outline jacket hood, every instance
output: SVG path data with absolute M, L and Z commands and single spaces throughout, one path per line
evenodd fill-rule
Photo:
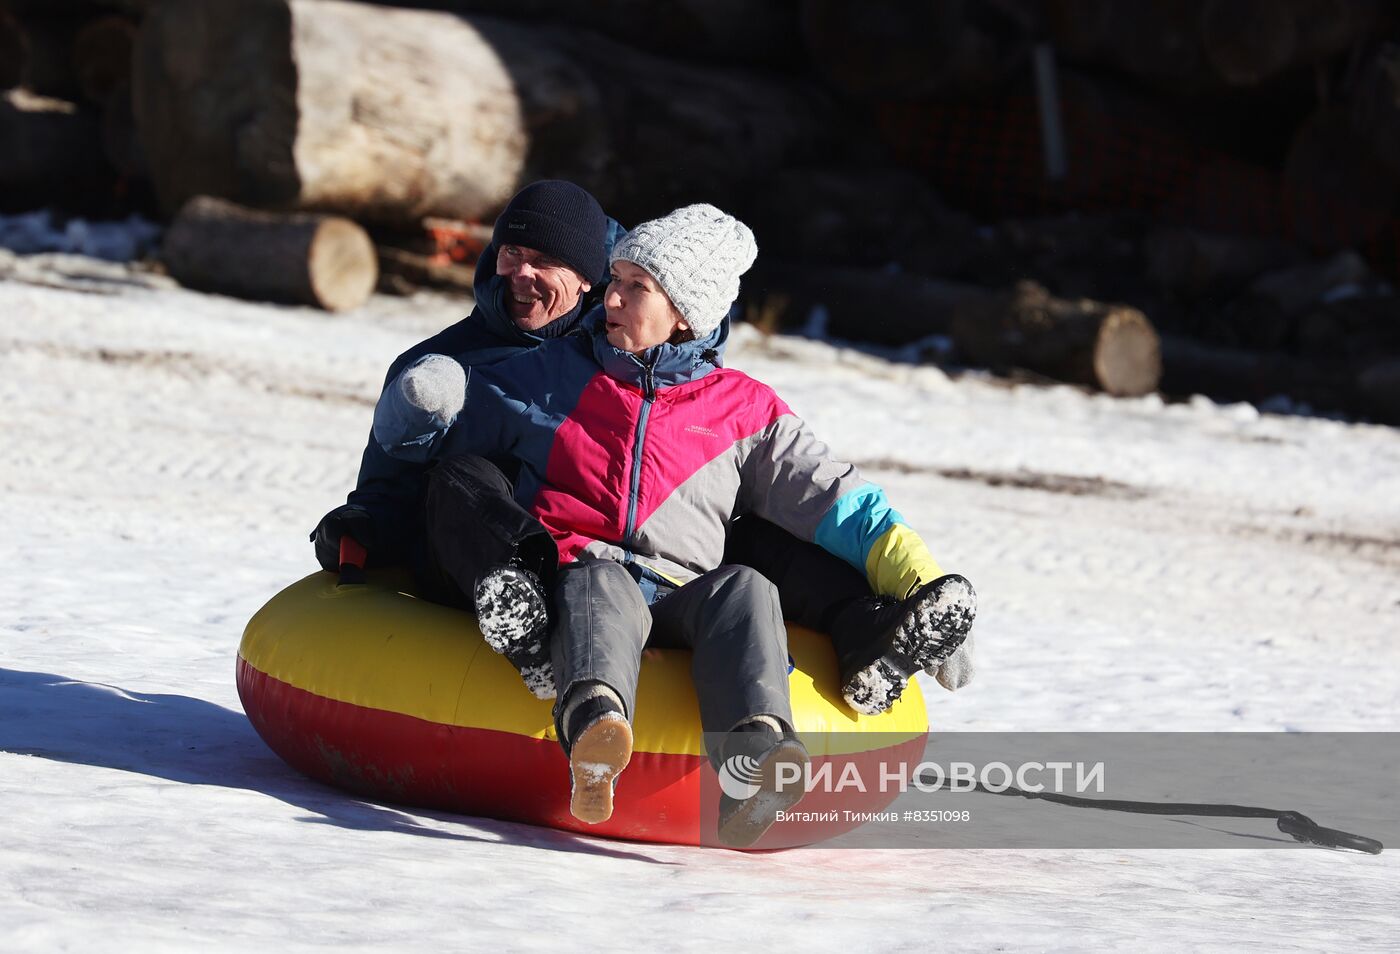
M 641 387 L 649 369 L 654 387 L 669 387 L 697 380 L 723 365 L 723 356 L 729 334 L 731 318 L 727 314 L 715 330 L 708 335 L 678 344 L 663 343 L 635 356 L 612 345 L 606 338 L 605 309 L 600 304 L 583 317 L 581 324 L 584 330 L 592 339 L 594 357 L 608 375 L 614 379 Z

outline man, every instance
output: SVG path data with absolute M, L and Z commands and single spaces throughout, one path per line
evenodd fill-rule
M 569 332 L 579 321 L 583 297 L 604 275 L 609 234 L 615 227 L 591 194 L 572 183 L 545 179 L 527 186 L 514 196 L 496 223 L 491 242 L 478 263 L 475 279 L 477 305 L 468 317 L 401 354 L 388 369 L 386 385 L 414 360 L 429 352 L 455 355 L 467 366 L 492 364 Z M 344 505 L 327 513 L 312 535 L 319 563 L 330 572 L 338 569 L 340 537 L 348 534 L 368 549 L 370 566 L 409 565 L 424 571 L 422 505 L 428 486 L 428 468 L 389 457 L 370 437 L 364 452 L 357 484 Z
M 368 549 L 370 566 L 410 565 L 424 596 L 445 604 L 474 610 L 487 644 L 508 656 L 535 695 L 548 699 L 555 693 L 548 644 L 548 599 L 559 556 L 552 536 L 516 502 L 515 466 L 472 457 L 449 458 L 431 466 L 388 456 L 370 434 L 357 483 L 346 504 L 328 513 L 312 534 L 319 563 L 332 573 L 338 569 L 340 539 L 347 534 Z M 410 364 L 427 354 L 451 355 L 466 368 L 491 365 L 576 329 L 585 295 L 604 277 L 609 249 L 622 232 L 587 191 L 571 183 L 546 179 L 523 188 L 502 211 L 476 272 L 477 306 L 468 317 L 399 356 L 385 377 L 386 388 Z M 921 663 L 909 646 L 940 639 L 929 623 L 933 597 L 920 591 L 898 601 L 873 595 L 862 575 L 824 551 L 754 517 L 738 522 L 726 558 L 758 569 L 778 586 L 786 617 L 833 636 L 848 702 L 862 711 L 880 711 L 892 704 Z M 963 648 L 930 668 L 947 688 L 956 689 L 971 679 L 970 653 Z M 871 678 L 885 691 L 870 693 Z M 534 488 L 518 488 L 527 497 Z

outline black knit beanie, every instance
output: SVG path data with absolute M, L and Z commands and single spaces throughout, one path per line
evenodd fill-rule
M 597 200 L 583 188 L 565 180 L 540 180 L 525 187 L 514 196 L 495 223 L 493 241 L 497 248 L 509 244 L 534 249 L 565 262 L 592 284 L 600 283 L 607 267 L 606 241 L 608 220 Z

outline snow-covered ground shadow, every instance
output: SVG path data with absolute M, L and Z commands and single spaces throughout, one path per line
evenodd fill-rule
M 379 831 L 467 842 L 494 842 L 650 861 L 656 860 L 569 833 L 506 822 L 470 819 L 479 834 L 426 827 L 417 820 L 424 816 L 448 824 L 464 822 L 464 817 L 413 808 L 414 815 L 369 803 L 301 776 L 274 756 L 265 746 L 243 714 L 197 698 L 174 694 L 134 693 L 115 686 L 70 679 L 60 675 L 0 668 L 0 752 L 140 774 L 177 783 L 244 789 L 267 795 L 312 813 L 300 821 L 366 831 Z

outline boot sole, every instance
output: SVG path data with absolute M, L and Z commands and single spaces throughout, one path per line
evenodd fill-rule
M 777 744 L 760 766 L 759 791 L 739 804 L 733 813 L 721 819 L 717 829 L 718 841 L 727 847 L 746 848 L 756 843 L 775 822 L 778 812 L 787 810 L 799 802 L 805 794 L 804 782 L 790 783 L 782 790 L 778 789 L 778 766 L 796 764 L 804 767 L 811 761 L 806 751 L 798 742 L 786 740 Z
M 552 666 L 546 644 L 548 613 L 543 596 L 538 586 L 519 572 L 509 569 L 486 576 L 478 583 L 474 595 L 478 627 L 487 645 L 494 651 L 505 656 L 520 673 L 532 694 L 541 699 L 553 698 L 555 694 Z
M 949 575 L 931 583 L 919 594 L 912 608 L 899 623 L 894 640 L 886 653 L 851 676 L 843 686 L 843 697 L 851 708 L 861 714 L 877 715 L 887 711 L 900 697 L 913 675 L 950 656 L 966 639 L 976 612 L 975 592 L 969 582 L 961 576 Z M 940 633 L 942 639 L 920 639 L 919 634 L 926 632 Z
M 613 811 L 613 795 L 616 778 L 629 763 L 633 745 L 631 726 L 621 717 L 604 717 L 587 726 L 573 742 L 570 753 L 572 788 L 570 811 L 575 818 L 590 824 L 597 824 L 610 818 Z

